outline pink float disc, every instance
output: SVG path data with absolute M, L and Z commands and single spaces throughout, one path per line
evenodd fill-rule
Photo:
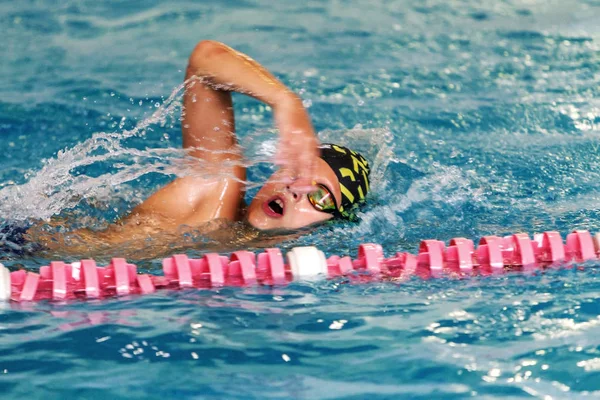
M 115 286 L 116 293 L 119 295 L 126 295 L 130 294 L 130 288 L 129 273 L 126 261 L 122 258 L 113 258 L 111 261 L 111 265 L 114 272 Z
M 219 287 L 223 286 L 225 281 L 224 277 L 224 273 L 222 263 L 219 254 L 215 253 L 209 253 L 204 256 L 207 262 L 209 271 L 210 277 L 211 286 L 215 287 Z
M 426 265 L 434 276 L 438 276 L 443 272 L 444 264 L 444 246 L 442 242 L 435 240 L 425 240 L 421 241 L 419 249 L 419 263 Z M 420 257 L 425 254 L 429 257 Z
M 37 274 L 32 272 L 28 272 L 20 295 L 20 301 L 29 301 L 33 300 L 36 294 L 38 287 L 40 276 Z
M 43 280 L 51 280 L 52 278 L 52 273 L 50 267 L 51 266 L 42 266 L 41 268 L 40 266 L 39 272 L 40 278 Z
M 559 233 L 554 231 L 550 231 L 548 232 L 544 232 L 542 239 L 542 243 L 541 247 L 540 256 L 541 261 L 546 262 L 553 264 L 564 261 L 565 259 L 565 247 L 563 243 L 562 239 Z
M 513 263 L 526 267 L 534 266 L 536 264 L 536 260 L 533 247 L 530 239 L 528 235 L 524 233 L 519 233 L 512 236 L 513 239 L 514 249 Z
M 358 252 L 358 256 L 359 260 L 364 260 L 364 264 L 366 268 L 369 272 L 373 274 L 377 274 L 381 273 L 381 260 L 383 260 L 383 251 L 380 245 L 366 243 L 359 246 Z
M 504 270 L 504 261 L 502 249 L 503 243 L 503 239 L 496 236 L 486 236 L 480 239 L 479 246 L 477 250 L 478 263 L 488 265 L 493 271 Z
M 350 274 L 353 270 L 353 266 L 351 258 L 349 256 L 345 256 L 340 258 L 338 264 L 339 269 L 341 274 L 344 275 Z
M 82 278 L 87 298 L 95 298 L 100 297 L 100 288 L 97 268 L 96 264 L 94 260 L 81 260 L 81 268 Z
M 326 260 L 327 266 L 327 277 L 329 278 L 333 278 L 341 275 L 341 273 L 338 266 L 340 257 L 335 255 L 330 257 Z
M 244 284 L 249 285 L 254 284 L 257 280 L 256 276 L 256 272 L 255 257 L 254 253 L 247 251 L 237 251 L 232 254 L 230 267 L 229 274 L 233 274 L 241 276 Z M 235 271 L 231 271 L 231 265 L 233 262 L 237 262 L 235 269 Z
M 184 288 L 189 287 L 193 287 L 193 283 L 192 274 L 190 263 L 187 255 L 182 254 L 178 254 L 173 256 L 173 261 L 175 269 L 179 283 L 179 287 Z
M 270 275 L 273 281 L 273 284 L 286 284 L 285 270 L 282 253 L 279 249 L 275 248 L 270 248 L 266 250 L 267 257 L 269 264 Z
M 10 273 L 11 282 L 11 286 L 21 286 L 24 284 L 27 274 L 28 273 L 24 270 L 18 270 Z
M 177 280 L 177 272 L 174 263 L 173 257 L 169 257 L 162 260 L 162 264 L 164 277 L 170 280 Z
M 403 275 L 410 276 L 414 275 L 416 273 L 417 269 L 417 256 L 416 258 L 413 254 L 407 253 L 403 253 L 405 254 L 404 258 Z
M 222 266 L 223 274 L 226 277 L 228 275 L 229 263 L 229 259 L 228 257 L 219 255 L 219 258 Z
M 63 299 L 67 298 L 67 273 L 64 262 L 51 262 L 50 266 L 52 277 L 53 282 L 52 287 L 52 293 L 53 299 L 63 300 Z
M 448 250 L 452 247 L 456 249 L 456 261 L 458 264 L 458 268 L 460 272 L 467 273 L 471 273 L 473 270 L 473 256 L 474 248 L 473 243 L 471 240 L 464 238 L 452 238 Z
M 576 262 L 582 262 L 596 258 L 593 240 L 589 232 L 579 230 L 581 231 L 575 231 L 571 233 L 567 236 L 567 241 L 566 246 L 573 259 L 574 257 Z
M 140 292 L 143 294 L 153 293 L 155 291 L 155 287 L 152 281 L 151 277 L 145 274 L 141 274 L 137 276 L 137 282 L 140 288 Z

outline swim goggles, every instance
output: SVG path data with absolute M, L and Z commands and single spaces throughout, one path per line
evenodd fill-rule
M 314 209 L 318 211 L 332 214 L 336 215 L 336 216 L 340 214 L 337 206 L 335 198 L 333 194 L 326 186 L 321 184 L 317 184 L 317 190 L 308 193 L 307 196 L 309 201 Z

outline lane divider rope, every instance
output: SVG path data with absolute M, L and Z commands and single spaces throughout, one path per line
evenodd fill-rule
M 326 258 L 323 252 L 314 247 L 296 247 L 287 253 L 285 261 L 280 249 L 270 248 L 256 255 L 248 251 L 237 251 L 227 257 L 211 252 L 198 259 L 190 259 L 186 254 L 177 254 L 162 260 L 163 275 L 138 274 L 136 265 L 129 263 L 124 258 L 113 258 L 107 266 L 99 267 L 93 259 L 70 263 L 55 260 L 48 266 L 41 266 L 38 272 L 20 270 L 11 272 L 0 263 L 0 301 L 12 301 L 16 302 L 46 300 L 93 299 L 107 297 L 149 294 L 161 289 L 216 288 L 227 286 L 284 285 L 295 280 L 344 277 L 360 283 L 381 279 L 400 281 L 415 276 L 425 279 L 447 276 L 495 275 L 515 270 L 540 269 L 600 259 L 600 232 L 593 236 L 585 230 L 571 232 L 564 243 L 558 232 L 551 231 L 535 235 L 533 239 L 523 232 L 506 237 L 482 236 L 476 248 L 473 241 L 465 238 L 452 238 L 448 244 L 438 240 L 422 240 L 417 256 L 403 251 L 385 259 L 381 245 L 369 243 L 359 245 L 357 258 L 333 256 Z

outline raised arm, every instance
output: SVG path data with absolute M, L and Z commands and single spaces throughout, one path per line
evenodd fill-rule
M 246 94 L 267 104 L 273 109 L 275 121 L 280 133 L 280 140 L 277 160 L 289 169 L 290 175 L 307 180 L 312 177 L 315 160 L 318 155 L 318 142 L 308 114 L 302 104 L 302 100 L 261 65 L 246 55 L 218 42 L 212 41 L 202 41 L 195 48 L 190 58 L 185 79 L 197 77 L 198 81 L 192 82 L 186 91 L 184 99 L 183 138 L 184 147 L 197 149 L 190 152 L 197 157 L 208 160 L 217 161 L 234 157 L 236 140 L 232 105 L 230 91 Z
M 242 154 L 237 146 L 231 92 L 236 91 L 259 99 L 272 107 L 277 125 L 280 131 L 279 158 L 287 169 L 289 177 L 296 180 L 295 185 L 302 187 L 309 186 L 318 153 L 318 143 L 308 115 L 299 98 L 262 66 L 247 56 L 221 43 L 210 41 L 202 41 L 195 48 L 190 57 L 186 75 L 187 86 L 185 92 L 182 124 L 183 146 L 194 156 L 205 161 L 199 164 L 202 169 L 199 174 L 178 178 L 151 196 L 131 213 L 129 220 L 136 217 L 160 217 L 161 222 L 168 218 L 173 226 L 181 224 L 196 225 L 218 218 L 235 219 L 242 199 L 244 190 L 245 170 L 241 162 Z M 213 172 L 219 173 L 214 179 L 205 177 L 215 176 Z

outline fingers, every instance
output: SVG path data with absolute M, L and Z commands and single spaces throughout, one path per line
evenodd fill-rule
M 315 177 L 316 161 L 314 154 L 305 154 L 300 155 L 297 166 L 296 171 L 298 178 L 312 181 Z
M 310 126 L 308 128 L 291 130 L 280 130 L 281 134 L 276 155 L 275 154 L 274 162 L 286 171 L 285 175 L 289 176 L 289 182 L 285 183 L 299 193 L 306 193 L 316 189 L 314 183 L 317 160 L 320 155 L 319 147 L 319 142 Z
M 312 178 L 300 177 L 286 167 L 282 167 L 278 174 L 277 182 L 286 186 L 293 191 L 300 194 L 305 194 L 317 190 L 318 188 L 314 179 Z
M 304 153 L 299 155 L 290 155 L 290 152 L 285 152 L 281 153 L 288 155 L 280 158 L 281 162 L 281 174 L 279 179 L 281 183 L 287 185 L 296 192 L 304 194 L 313 191 L 317 189 L 315 185 L 315 170 L 316 168 L 314 155 Z
M 300 193 L 308 193 L 313 191 L 317 189 L 315 179 L 314 168 L 310 167 L 303 168 L 292 169 L 290 173 L 295 174 L 291 177 L 291 182 L 287 183 L 295 192 Z
M 280 165 L 289 171 L 290 175 L 296 180 L 300 179 L 308 181 L 314 180 L 315 176 L 316 162 L 316 158 L 314 154 L 309 154 L 305 153 L 299 154 L 295 154 L 290 151 L 285 154 L 285 156 L 280 158 Z

